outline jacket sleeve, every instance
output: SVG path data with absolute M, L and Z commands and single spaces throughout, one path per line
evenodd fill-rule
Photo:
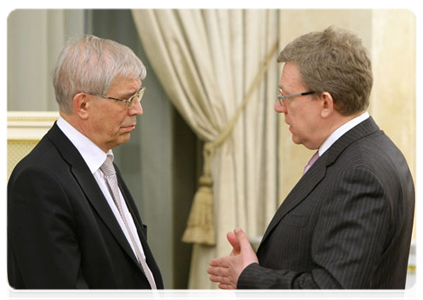
M 12 287 L 33 289 L 44 288 L 52 289 L 57 288 L 88 288 L 79 269 L 81 258 L 76 235 L 72 210 L 69 200 L 58 179 L 51 175 L 48 171 L 33 167 L 27 168 L 9 182 L 8 193 L 8 224 L 9 282 Z
M 315 288 L 332 289 L 357 289 L 369 288 L 375 268 L 389 242 L 389 236 L 390 218 L 392 211 L 381 184 L 372 172 L 363 167 L 347 170 L 330 185 L 326 193 L 324 204 L 321 208 L 312 239 L 311 256 L 315 269 L 300 272 L 295 270 L 280 270 L 265 268 L 257 264 L 251 264 L 242 272 L 237 284 L 237 288 L 242 289 L 250 288 L 257 289 L 310 289 Z

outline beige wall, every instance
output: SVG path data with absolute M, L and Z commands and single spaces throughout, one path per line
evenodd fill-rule
M 293 39 L 308 32 L 322 30 L 329 26 L 334 25 L 352 30 L 359 35 L 370 52 L 373 65 L 374 83 L 369 111 L 379 125 L 404 153 L 415 178 L 416 166 L 416 120 L 415 116 L 416 100 L 416 81 L 415 76 L 416 52 L 415 17 L 413 13 L 407 10 L 280 10 L 280 50 Z M 294 145 L 291 139 L 291 135 L 281 115 L 281 121 L 279 137 L 279 181 L 280 191 L 279 198 L 281 202 L 297 182 L 302 174 L 303 169 L 313 152 L 300 145 Z

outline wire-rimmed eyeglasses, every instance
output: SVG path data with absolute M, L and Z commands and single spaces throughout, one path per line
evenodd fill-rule
M 88 94 L 106 99 L 109 99 L 117 101 L 125 102 L 126 106 L 130 109 L 132 109 L 135 105 L 137 102 L 141 102 L 141 100 L 143 97 L 144 93 L 146 89 L 147 88 L 143 87 L 135 94 L 128 99 L 126 100 L 113 97 L 109 96 L 102 95 L 86 92 L 86 94 Z
M 279 89 L 279 95 L 278 93 L 277 97 L 282 107 L 283 105 L 284 107 L 283 101 L 284 99 L 289 98 L 297 97 L 302 96 L 313 94 L 316 92 L 314 91 L 309 91 L 301 93 L 286 95 L 282 95 L 282 89 Z

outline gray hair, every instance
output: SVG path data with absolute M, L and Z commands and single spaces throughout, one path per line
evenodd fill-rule
M 293 62 L 299 69 L 302 76 L 303 82 L 309 90 L 314 90 L 319 94 L 325 91 L 330 93 L 334 101 L 336 110 L 343 115 L 351 115 L 364 110 L 368 108 L 370 95 L 373 83 L 373 77 L 371 67 L 371 63 L 367 51 L 363 45 L 361 40 L 353 33 L 339 28 L 330 27 L 322 32 L 312 32 L 299 37 L 287 45 L 281 52 L 278 58 L 278 62 Z
M 102 39 L 92 35 L 87 35 L 75 41 L 71 42 L 62 51 L 59 55 L 57 65 L 53 77 L 53 84 L 55 91 L 56 99 L 59 105 L 60 110 L 67 114 L 71 113 L 73 97 L 77 94 L 81 92 L 93 93 L 102 95 L 106 95 L 110 88 L 115 78 L 120 77 L 134 79 L 140 78 L 142 81 L 146 76 L 146 69 L 141 61 L 130 48 L 111 40 Z

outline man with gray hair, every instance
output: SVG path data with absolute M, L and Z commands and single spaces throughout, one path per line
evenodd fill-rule
M 233 248 L 231 256 L 213 259 L 210 263 L 210 280 L 219 283 L 219 288 L 258 289 L 405 289 L 408 259 L 413 225 L 415 196 L 413 180 L 403 154 L 376 124 L 372 117 L 366 112 L 373 82 L 370 59 L 360 39 L 349 31 L 331 27 L 321 32 L 313 32 L 299 37 L 285 47 L 279 55 L 278 61 L 284 64 L 274 111 L 284 114 L 294 144 L 301 144 L 315 153 L 305 169 L 302 177 L 281 205 L 268 226 L 256 254 L 252 249 L 243 230 L 238 228 L 226 235 Z
M 141 83 L 146 75 L 146 69 L 138 57 L 127 47 L 113 41 L 90 36 L 86 36 L 68 45 L 59 56 L 53 82 L 57 101 L 60 109 L 60 118 L 29 155 L 24 158 L 15 168 L 8 183 L 8 276 L 10 285 L 17 289 L 149 289 L 164 288 L 161 275 L 147 242 L 147 234 L 134 201 L 117 168 L 113 163 L 113 148 L 129 141 L 131 132 L 135 129 L 137 116 L 144 113 L 140 102 L 145 90 Z

